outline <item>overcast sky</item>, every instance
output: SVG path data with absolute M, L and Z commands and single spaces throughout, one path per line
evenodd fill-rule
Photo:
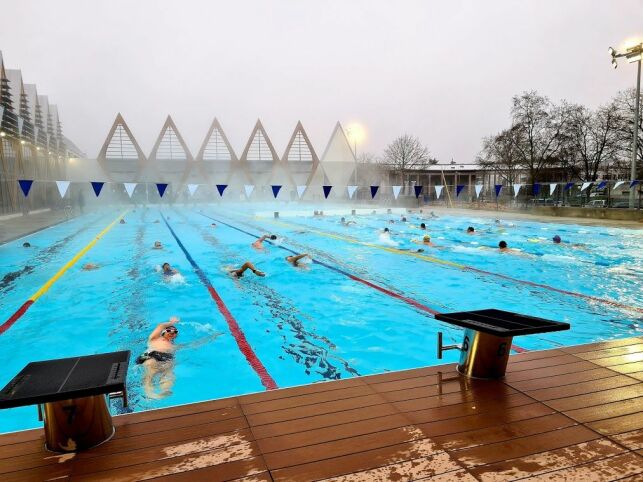
M 147 155 L 167 115 L 171 115 L 195 155 L 214 116 L 219 118 L 235 150 L 240 154 L 257 118 L 261 119 L 280 156 L 298 120 L 302 122 L 320 156 L 337 119 L 345 125 L 357 121 L 365 126 L 369 137 L 357 148 L 378 154 L 395 137 L 403 133 L 416 134 L 440 161 L 472 162 L 479 150 L 481 138 L 507 126 L 511 96 L 533 88 L 557 101 L 562 98 L 594 107 L 608 101 L 615 92 L 635 84 L 635 67 L 624 62 L 614 72 L 606 49 L 643 33 L 643 0 L 434 1 L 324 0 L 135 1 L 5 0 L 1 8 L 0 46 L 7 68 L 21 68 L 25 82 L 37 84 L 39 93 L 49 95 L 51 103 L 58 104 L 65 134 L 92 157 L 96 156 L 117 112 L 121 112 Z

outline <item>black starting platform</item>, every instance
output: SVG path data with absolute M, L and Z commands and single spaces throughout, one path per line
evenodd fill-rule
M 565 330 L 571 329 L 569 324 L 515 313 L 496 309 L 486 309 L 482 310 L 435 314 L 435 319 L 465 328 L 464 339 L 462 346 L 455 345 L 446 347 L 442 345 L 442 333 L 438 333 L 438 358 L 442 358 L 442 351 L 458 348 L 461 352 L 458 370 L 461 374 L 474 378 L 501 378 L 505 373 L 513 337 L 518 336 Z
M 105 396 L 122 397 L 124 406 L 127 404 L 126 379 L 130 355 L 130 350 L 109 353 L 28 363 L 0 392 L 0 409 L 4 409 L 37 404 L 39 417 L 44 423 L 46 445 L 49 450 L 60 452 L 71 452 L 90 448 L 106 441 L 113 435 L 114 429 Z

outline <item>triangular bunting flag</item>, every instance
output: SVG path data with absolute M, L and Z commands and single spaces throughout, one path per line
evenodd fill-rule
M 575 184 L 574 182 L 569 182 L 565 184 L 564 191 L 567 191 L 572 188 Z
M 581 187 L 581 192 L 588 188 L 592 183 L 593 182 L 584 182 Z
M 522 186 L 522 184 L 515 184 L 513 185 L 514 191 L 514 197 L 516 198 L 518 195 Z
M 549 185 L 550 189 L 549 193 L 551 197 L 555 191 L 558 184 L 556 183 L 550 183 Z
M 295 188 L 297 189 L 298 198 L 301 199 L 302 196 L 305 191 L 307 186 L 305 185 L 299 185 Z
M 327 199 L 331 191 L 332 187 L 331 185 L 324 185 L 323 188 L 324 197 Z
M 244 185 L 244 188 L 247 199 L 248 198 L 250 197 L 253 191 L 255 186 L 253 185 Z
M 627 181 L 617 181 L 615 184 L 613 189 L 617 189 L 617 188 L 622 185 Z
M 456 197 L 458 197 L 462 191 L 465 186 L 463 185 L 457 185 L 456 188 Z
M 438 199 L 440 198 L 442 190 L 443 190 L 443 185 L 435 185 L 436 197 Z
M 104 184 L 104 182 L 91 182 L 92 187 L 94 192 L 97 198 L 99 196 Z
M 499 196 L 503 186 L 501 185 L 503 184 L 498 184 L 494 186 L 495 188 L 495 192 L 497 198 Z
M 130 198 L 131 198 L 135 189 L 137 185 L 137 183 L 124 183 L 124 186 L 127 193 Z
M 282 186 L 280 185 L 273 185 L 271 186 L 274 198 L 276 199 Z
M 33 180 L 18 180 L 19 185 L 25 197 L 27 197 L 33 183 Z
M 402 186 L 397 185 L 399 186 L 392 186 L 392 187 L 394 198 L 395 199 L 397 200 L 402 187 Z
M 481 184 L 477 184 L 476 186 L 475 184 L 475 190 L 476 196 L 478 199 L 483 188 L 483 185 Z
M 415 185 L 417 186 L 414 186 L 415 197 L 418 198 L 422 191 L 423 187 L 424 186 L 419 185 Z
M 223 194 L 225 190 L 228 186 L 226 183 L 226 185 L 222 184 L 217 184 L 216 186 L 218 193 L 219 191 L 220 196 L 223 196 Z
M 156 186 L 160 197 L 162 198 L 168 186 L 168 184 L 166 183 L 156 183 Z
M 353 199 L 352 198 L 358 187 L 359 186 L 352 185 L 351 186 L 347 186 L 348 196 L 349 194 L 349 199 Z
M 639 180 L 632 180 L 630 183 L 629 187 L 631 188 L 634 187 L 634 186 L 639 184 Z
M 379 188 L 379 186 L 370 186 L 370 190 L 372 198 L 373 199 L 377 193 Z
M 61 198 L 64 198 L 70 184 L 70 181 L 56 181 L 56 184 L 60 194 Z
M 598 184 L 598 185 L 596 189 L 599 190 L 601 190 L 605 188 L 607 184 L 608 181 L 604 180 Z
M 534 196 L 537 196 L 540 192 L 541 184 L 537 183 L 534 183 L 532 187 L 532 191 Z

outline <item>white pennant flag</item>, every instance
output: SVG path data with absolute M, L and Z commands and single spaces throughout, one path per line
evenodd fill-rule
M 187 185 L 190 196 L 193 196 L 199 186 L 198 184 L 189 184 Z
M 402 187 L 402 186 L 397 185 L 399 186 L 392 186 L 393 194 L 395 199 L 397 200 Z
M 620 186 L 626 182 L 627 181 L 617 181 L 615 184 L 613 189 L 615 190 L 616 189 Z
M 581 191 L 581 192 L 588 188 L 592 183 L 590 182 L 585 182 L 582 184 Z
M 479 185 L 475 185 L 476 198 L 477 197 L 479 197 L 482 190 L 483 189 L 483 185 L 481 184 L 477 184 Z
M 247 199 L 248 198 L 250 197 L 253 191 L 255 186 L 253 185 L 244 185 L 244 188 Z
M 130 198 L 131 198 L 135 189 L 137 185 L 137 183 L 124 183 L 124 186 L 127 193 Z
M 300 200 L 303 194 L 306 189 L 307 186 L 305 185 L 298 185 L 297 188 L 297 192 Z
M 348 194 L 350 199 L 352 199 L 353 196 L 358 187 L 359 186 L 352 185 L 351 186 L 347 186 Z
M 60 194 L 61 198 L 64 198 L 70 184 L 70 181 L 56 181 L 56 184 Z
M 515 184 L 513 185 L 514 191 L 514 197 L 516 198 L 518 195 L 523 184 Z
M 435 188 L 436 194 L 436 198 L 439 199 L 444 186 L 442 185 L 436 185 Z
M 557 183 L 550 183 L 550 195 L 551 195 L 555 192 L 557 185 Z

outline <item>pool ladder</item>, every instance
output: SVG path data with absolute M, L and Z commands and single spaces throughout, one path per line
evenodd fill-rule
M 438 359 L 443 359 L 443 351 L 454 350 L 458 350 L 462 351 L 462 347 L 459 345 L 443 345 L 443 333 L 438 331 L 437 336 L 437 355 Z

